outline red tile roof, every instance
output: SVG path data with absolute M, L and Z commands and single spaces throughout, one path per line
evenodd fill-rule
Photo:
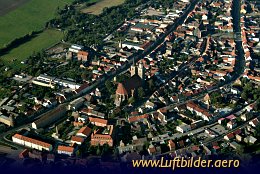
M 173 148 L 175 148 L 175 143 L 171 140 L 168 141 L 170 147 Z
M 80 51 L 79 50 L 78 55 L 87 56 L 88 56 L 88 52 L 84 51 Z
M 229 133 L 228 135 L 227 133 L 227 137 L 230 139 L 234 138 L 234 134 L 233 133 Z
M 87 127 L 83 127 L 76 133 L 81 134 L 83 134 L 87 136 L 91 134 L 91 128 Z
M 149 117 L 149 115 L 148 114 L 144 114 L 144 115 L 137 116 L 133 116 L 129 118 L 128 119 L 128 120 L 130 123 L 138 121 Z
M 24 136 L 19 134 L 15 134 L 13 137 L 24 141 L 27 142 L 29 142 L 33 144 L 39 145 L 46 148 L 50 148 L 51 144 L 40 141 L 35 139 Z
M 80 137 L 76 136 L 72 136 L 71 141 L 73 141 L 83 143 L 84 141 L 84 139 Z
M 70 153 L 74 152 L 74 147 L 66 146 L 60 146 L 62 145 L 58 146 L 58 151 L 59 151 L 72 152 Z
M 89 117 L 90 122 L 101 123 L 102 124 L 106 124 L 107 126 L 108 121 L 104 119 L 99 118 Z
M 128 95 L 128 93 L 126 89 L 125 88 L 122 83 L 119 83 L 117 88 L 116 93 L 122 95 Z

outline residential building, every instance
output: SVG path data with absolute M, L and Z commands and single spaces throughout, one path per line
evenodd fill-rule
M 21 145 L 24 146 L 34 149 L 41 151 L 52 151 L 52 147 L 53 148 L 51 144 L 38 140 L 24 136 L 19 134 L 14 134 L 16 135 L 12 136 L 12 140 L 13 142 Z
M 101 127 L 103 127 L 107 126 L 108 122 L 108 120 L 103 119 L 99 118 L 89 117 L 89 122 L 90 120 L 91 124 Z
M 65 146 L 59 145 L 57 151 L 58 154 L 62 154 L 70 156 L 73 156 L 75 152 L 75 148 L 70 146 Z
M 91 128 L 87 127 L 83 127 L 77 132 L 76 136 L 78 136 L 86 138 L 91 134 Z
M 176 126 L 176 130 L 182 133 L 185 133 L 191 130 L 191 129 L 190 125 L 188 125 L 184 123 L 178 126 Z
M 97 130 L 99 131 L 94 131 L 94 133 L 92 133 L 91 138 L 91 145 L 94 146 L 100 145 L 103 146 L 105 144 L 107 144 L 112 147 L 113 145 L 113 125 L 108 125 L 106 130 L 105 131 Z
M 85 51 L 79 51 L 77 54 L 78 61 L 80 61 L 84 62 L 88 61 L 88 59 L 89 53 Z
M 72 136 L 71 141 L 72 144 L 76 143 L 74 144 L 82 145 L 84 142 L 84 138 L 76 136 Z
M 35 129 L 43 128 L 47 126 L 51 126 L 51 124 L 52 124 L 60 119 L 66 115 L 66 107 L 65 105 L 61 105 L 59 106 L 53 110 L 50 111 L 44 114 L 43 114 L 41 118 L 37 120 L 32 123 L 32 128 Z

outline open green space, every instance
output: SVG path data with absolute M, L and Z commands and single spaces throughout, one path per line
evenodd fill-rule
M 29 41 L 21 45 L 16 48 L 12 49 L 10 52 L 5 55 L 0 57 L 0 61 L 7 65 L 11 66 L 13 68 L 22 68 L 23 66 L 24 65 L 20 63 L 34 53 L 36 53 L 51 46 L 52 45 L 60 41 L 63 37 L 63 33 L 59 31 L 55 30 L 45 30 L 45 31 L 37 35 L 36 37 Z
M 19 38 L 33 31 L 37 31 L 41 30 L 45 27 L 45 23 L 51 19 L 54 18 L 56 11 L 57 7 L 62 8 L 67 4 L 69 4 L 73 2 L 73 0 L 29 0 L 31 1 L 27 2 L 6 14 L 2 16 L 0 16 L 0 27 L 1 25 L 0 34 L 0 48 L 4 47 L 6 44 L 12 41 L 17 38 Z
M 124 0 L 92 0 L 88 1 L 88 4 L 92 3 L 94 4 L 82 9 L 81 11 L 84 13 L 88 13 L 98 15 L 102 13 L 104 8 L 107 8 L 120 5 L 124 3 L 126 1 Z

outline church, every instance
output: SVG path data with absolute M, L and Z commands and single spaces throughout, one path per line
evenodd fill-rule
M 115 104 L 116 106 L 120 106 L 122 103 L 123 102 L 127 100 L 131 97 L 134 96 L 137 91 L 138 88 L 143 86 L 145 79 L 145 69 L 142 63 L 138 63 L 140 64 L 137 67 L 136 65 L 132 65 L 130 69 L 131 77 L 123 82 L 124 83 L 118 83 L 117 89 L 116 92 Z

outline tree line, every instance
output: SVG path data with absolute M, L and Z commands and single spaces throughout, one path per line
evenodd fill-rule
M 20 45 L 25 43 L 29 41 L 35 37 L 40 33 L 43 31 L 33 31 L 19 38 L 17 38 L 8 43 L 3 46 L 5 47 L 0 48 L 0 56 L 1 56 L 7 53 L 11 50 L 19 46 Z
M 126 2 L 122 5 L 117 6 L 109 8 L 104 8 L 103 13 L 97 16 L 92 14 L 84 14 L 74 6 L 68 6 L 63 9 L 58 9 L 56 18 L 48 22 L 45 26 L 50 27 L 59 28 L 63 30 L 65 35 L 65 41 L 80 44 L 88 47 L 92 45 L 97 46 L 102 46 L 104 37 L 116 30 L 126 19 L 130 19 L 134 17 L 136 13 L 135 9 L 140 5 L 148 1 L 146 0 L 126 0 Z

